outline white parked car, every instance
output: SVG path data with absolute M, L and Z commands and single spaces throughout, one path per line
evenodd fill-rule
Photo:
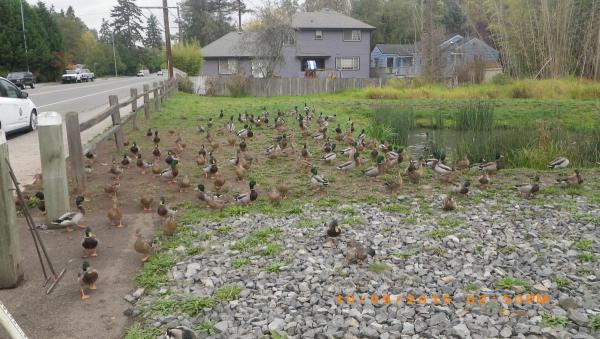
M 8 80 L 4 78 L 0 77 L 0 128 L 7 133 L 24 129 L 33 130 L 37 129 L 38 119 L 38 112 L 36 106 L 28 97 L 28 93 L 21 90 Z
M 161 70 L 156 73 L 158 77 L 159 76 L 163 76 L 163 71 Z
M 140 70 L 139 72 L 138 70 L 137 77 L 143 77 L 145 76 L 144 72 Z

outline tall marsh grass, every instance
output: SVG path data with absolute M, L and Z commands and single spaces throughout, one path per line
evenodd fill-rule
M 455 127 L 460 130 L 485 131 L 491 130 L 494 126 L 494 106 L 490 101 L 477 100 L 468 102 L 458 109 L 455 115 Z
M 409 105 L 382 105 L 375 107 L 373 112 L 371 125 L 367 129 L 371 131 L 370 135 L 375 137 L 373 133 L 385 136 L 386 137 L 376 139 L 387 142 L 398 145 L 407 145 L 410 132 L 416 127 L 416 120 L 413 106 Z

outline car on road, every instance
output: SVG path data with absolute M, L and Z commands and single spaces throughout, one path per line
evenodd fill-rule
M 88 69 L 81 69 L 80 72 L 81 76 L 81 80 L 87 82 L 92 81 L 92 83 L 95 79 L 95 74 Z
M 77 83 L 82 81 L 81 72 L 81 71 L 77 69 L 75 70 L 66 70 L 64 75 L 63 73 L 62 78 L 62 83 Z
M 21 89 L 25 89 L 25 86 L 30 86 L 31 89 L 35 88 L 34 87 L 35 80 L 36 80 L 32 73 L 30 72 L 20 71 L 22 72 L 12 72 L 7 75 L 7 79 L 12 82 L 17 86 L 21 88 Z
M 138 70 L 137 77 L 141 77 L 145 76 L 144 72 L 140 70 L 139 72 Z
M 38 113 L 37 108 L 28 96 L 28 93 L 23 91 L 10 81 L 8 79 L 0 77 L 0 129 L 4 130 L 6 133 L 13 132 L 25 129 L 32 130 L 37 129 L 38 119 Z
M 157 72 L 157 76 L 163 76 L 163 71 L 161 70 Z

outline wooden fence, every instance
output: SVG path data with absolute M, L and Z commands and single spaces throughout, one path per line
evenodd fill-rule
M 133 130 L 138 130 L 137 121 L 138 112 L 143 110 L 145 119 L 150 119 L 151 115 L 151 111 L 156 111 L 160 110 L 160 106 L 166 101 L 168 97 L 177 92 L 178 88 L 178 80 L 176 78 L 165 81 L 154 82 L 151 89 L 148 84 L 143 86 L 143 92 L 138 94 L 137 88 L 130 88 L 130 98 L 123 102 L 119 103 L 118 96 L 114 95 L 109 96 L 109 107 L 92 118 L 84 122 L 80 123 L 78 113 L 69 111 L 66 115 L 66 126 L 69 155 L 71 170 L 77 192 L 84 193 L 86 184 L 85 182 L 84 155 L 89 151 L 93 151 L 98 145 L 112 135 L 114 136 L 116 147 L 119 152 L 123 152 L 123 133 L 122 126 L 131 121 Z M 88 144 L 83 145 L 81 139 L 81 132 L 89 129 L 108 118 L 111 117 L 112 122 L 112 126 L 93 139 Z M 122 119 L 120 108 L 131 105 L 131 113 Z M 138 99 L 143 98 L 143 104 L 138 107 Z M 151 92 L 153 94 L 152 101 L 150 99 Z
M 339 78 L 335 79 L 321 78 L 317 79 L 303 78 L 272 78 L 268 79 L 256 78 L 248 78 L 232 76 L 201 76 L 194 79 L 195 89 L 196 93 L 203 95 L 214 96 L 231 96 L 234 88 L 243 89 L 246 94 L 250 96 L 264 97 L 273 96 L 301 96 L 322 93 L 333 93 L 342 91 L 348 89 L 358 89 L 368 87 L 381 87 L 385 86 L 389 79 L 383 78 Z

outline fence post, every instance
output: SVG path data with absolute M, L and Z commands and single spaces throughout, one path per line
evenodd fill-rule
M 38 135 L 41 161 L 45 201 L 48 220 L 52 220 L 56 219 L 69 210 L 69 195 L 66 168 L 63 134 L 62 118 L 58 112 L 45 112 L 40 114 Z
M 145 118 L 146 120 L 150 119 L 150 107 L 149 90 L 149 86 L 148 84 L 144 84 L 143 86 L 144 96 L 144 100 L 143 98 L 144 104 L 144 112 Z
M 130 96 L 132 100 L 131 107 L 133 116 L 132 119 L 132 126 L 133 130 L 138 130 L 137 121 L 137 88 L 130 88 Z
M 153 92 L 154 98 L 153 96 L 155 106 L 155 110 L 156 112 L 160 111 L 160 104 L 158 92 L 158 86 L 157 82 L 153 82 Z
M 20 250 L 20 240 L 16 222 L 16 210 L 11 189 L 13 187 L 9 173 L 7 161 L 9 157 L 8 145 L 6 141 L 5 132 L 0 129 L 0 289 L 16 287 L 23 278 L 22 256 Z
M 86 181 L 84 169 L 83 151 L 79 124 L 78 113 L 74 112 L 67 112 L 65 118 L 66 128 L 70 163 L 72 172 L 76 187 L 77 193 L 82 194 L 85 192 Z
M 123 132 L 121 126 L 121 120 L 119 104 L 118 100 L 118 96 L 114 95 L 109 95 L 109 106 L 114 107 L 111 112 L 112 122 L 113 126 L 120 126 L 115 130 L 114 135 L 115 139 L 116 147 L 119 153 L 123 153 Z
M 161 104 L 164 104 L 165 102 L 165 81 L 163 80 L 162 79 L 159 83 L 159 96 Z

